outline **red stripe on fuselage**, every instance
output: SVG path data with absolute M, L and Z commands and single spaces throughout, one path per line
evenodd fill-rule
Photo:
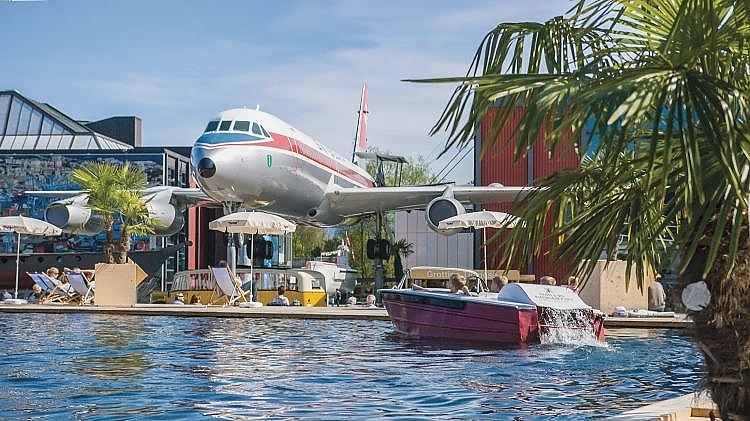
M 284 150 L 304 157 L 328 169 L 339 176 L 349 179 L 354 183 L 364 187 L 374 187 L 373 181 L 345 165 L 341 165 L 338 160 L 305 143 L 281 134 L 271 132 L 270 134 L 273 140 L 269 142 L 263 142 L 263 146 Z M 258 144 L 257 140 L 254 145 Z

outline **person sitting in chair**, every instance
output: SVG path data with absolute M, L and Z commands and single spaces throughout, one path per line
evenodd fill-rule
M 270 304 L 270 305 L 289 306 L 290 304 L 288 297 L 284 296 L 286 289 L 284 285 L 280 285 L 277 289 L 278 294 Z
M 30 303 L 42 303 L 45 297 L 45 293 L 43 292 L 41 287 L 37 284 L 34 284 L 32 288 L 32 292 L 28 295 L 27 300 Z
M 466 285 L 466 281 L 464 276 L 456 274 L 452 274 L 448 281 L 448 287 L 451 293 L 456 294 L 462 294 L 469 295 L 469 290 Z

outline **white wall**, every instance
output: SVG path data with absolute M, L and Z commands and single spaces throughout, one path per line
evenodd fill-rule
M 429 228 L 425 219 L 425 211 L 414 210 L 409 212 L 401 211 L 395 213 L 395 240 L 404 239 L 413 244 L 415 253 L 407 258 L 403 267 L 422 266 L 434 266 L 457 267 L 470 269 L 474 267 L 472 250 L 473 244 L 473 233 L 460 233 L 448 236 L 436 233 Z

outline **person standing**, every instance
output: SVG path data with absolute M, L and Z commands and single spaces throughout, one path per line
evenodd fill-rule
M 657 275 L 654 281 L 649 285 L 648 290 L 648 310 L 653 311 L 664 311 L 666 304 L 666 295 L 663 286 L 660 281 L 661 277 Z

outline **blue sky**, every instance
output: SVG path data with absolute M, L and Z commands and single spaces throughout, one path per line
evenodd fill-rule
M 137 115 L 143 119 L 143 142 L 145 146 L 190 146 L 211 117 L 228 108 L 258 105 L 345 156 L 351 153 L 362 83 L 369 84 L 369 143 L 384 151 L 412 158 L 423 156 L 436 174 L 447 164 L 448 159 L 434 160 L 444 144 L 444 136 L 427 136 L 449 99 L 454 86 L 410 84 L 401 79 L 464 75 L 482 38 L 498 23 L 513 21 L 543 21 L 563 13 L 573 5 L 569 0 L 518 1 L 496 0 L 449 1 L 285 0 L 281 1 L 231 0 L 205 1 L 112 0 L 48 1 L 0 2 L 0 23 L 4 36 L 0 51 L 3 58 L 0 89 L 15 89 L 36 100 L 46 102 L 79 120 L 95 120 L 117 115 Z M 471 153 L 448 178 L 463 183 L 472 179 Z

